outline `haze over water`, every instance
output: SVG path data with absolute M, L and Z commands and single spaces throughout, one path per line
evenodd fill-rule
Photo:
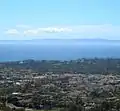
M 8 61 L 23 60 L 27 59 L 44 60 L 68 60 L 82 58 L 95 58 L 93 57 L 104 58 L 111 57 L 116 58 L 120 58 L 120 45 L 118 44 L 114 44 L 96 43 L 76 43 L 76 45 L 73 41 L 73 43 L 61 43 L 61 45 L 59 41 L 59 44 L 56 43 L 52 44 L 54 43 L 49 44 L 45 43 L 38 44 L 40 43 L 30 43 L 24 44 L 26 43 L 21 44 L 15 43 L 9 44 L 0 44 L 0 61 Z

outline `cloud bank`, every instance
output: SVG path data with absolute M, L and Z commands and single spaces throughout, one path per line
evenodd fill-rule
M 19 33 L 20 32 L 16 29 L 10 29 L 4 32 L 7 34 L 10 35 L 18 35 Z
M 5 31 L 5 34 L 10 35 L 14 35 L 18 36 L 16 35 L 27 36 L 34 36 L 32 37 L 37 36 L 43 36 L 47 34 L 47 35 L 49 39 L 49 35 L 51 38 L 51 35 L 58 34 L 59 34 L 59 36 L 63 34 L 69 36 L 73 38 L 99 38 L 116 39 L 120 39 L 119 36 L 120 38 L 120 26 L 116 26 L 109 24 L 105 24 L 103 25 L 80 25 L 76 26 L 60 27 L 39 27 L 35 28 L 25 25 L 15 25 L 17 26 L 13 29 L 7 29 L 9 30 Z
M 22 33 L 25 35 L 30 35 L 28 36 L 33 35 L 39 35 L 47 33 L 65 33 L 73 31 L 71 30 L 73 29 L 65 28 L 57 28 L 53 27 L 49 27 L 47 28 L 39 28 L 26 30 Z

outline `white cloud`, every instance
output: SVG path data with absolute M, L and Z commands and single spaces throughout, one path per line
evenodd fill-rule
M 47 38 L 50 38 L 54 36 L 57 38 L 63 37 L 66 38 L 95 38 L 113 39 L 120 39 L 119 36 L 120 38 L 120 26 L 117 26 L 109 24 L 104 24 L 106 25 L 102 24 L 104 25 L 85 25 L 71 26 L 53 27 L 44 27 L 32 28 L 32 30 L 29 26 L 29 29 L 27 26 L 21 25 L 17 26 L 17 28 L 15 29 L 10 29 L 6 31 L 6 34 L 11 35 L 16 35 L 20 34 L 21 36 L 25 36 L 24 35 L 29 37 L 30 36 L 34 38 L 34 36 L 42 37 L 47 36 Z M 18 28 L 19 26 L 19 30 L 17 30 Z M 25 27 L 27 28 L 22 28 Z
M 26 35 L 38 35 L 48 33 L 64 33 L 62 32 L 66 33 L 72 31 L 72 29 L 66 28 L 59 28 L 50 27 L 46 28 L 38 28 L 34 29 L 26 30 L 23 32 L 25 36 Z
M 71 32 L 73 30 L 69 28 L 57 28 L 53 27 L 49 27 L 47 28 L 39 28 L 37 29 L 41 32 L 50 33 L 56 33 L 67 32 Z
M 27 25 L 20 24 L 15 26 L 18 28 L 31 28 L 31 26 Z
M 58 28 L 54 27 L 40 28 L 30 29 L 26 29 L 27 27 L 24 29 L 23 30 L 24 24 L 22 27 L 22 25 L 17 27 L 21 27 L 22 29 L 22 31 L 20 28 L 19 31 L 16 29 L 10 29 L 5 32 L 6 34 L 11 35 L 18 35 L 19 34 L 27 36 L 37 36 L 42 34 L 51 33 L 67 33 L 72 31 L 72 29 L 68 28 Z
M 39 35 L 39 30 L 35 29 L 37 30 L 34 29 L 30 29 L 32 30 L 26 30 L 22 33 L 27 36 L 27 35 L 30 36 L 34 36 Z
M 20 32 L 16 29 L 10 29 L 5 32 L 5 33 L 9 35 L 18 35 L 19 33 Z

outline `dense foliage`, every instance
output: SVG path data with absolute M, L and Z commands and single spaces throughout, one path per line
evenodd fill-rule
M 83 59 L 85 58 L 82 59 L 66 61 L 49 60 L 44 60 L 38 61 L 32 60 L 28 60 L 13 62 L 0 63 L 0 67 L 1 69 L 6 68 L 14 68 L 18 70 L 23 69 L 30 69 L 37 72 L 44 73 L 48 72 L 57 73 L 86 73 L 84 74 L 89 73 L 95 74 L 98 73 L 116 73 L 120 72 L 120 59 L 111 59 L 113 58 L 101 59 L 96 58 L 92 59 Z

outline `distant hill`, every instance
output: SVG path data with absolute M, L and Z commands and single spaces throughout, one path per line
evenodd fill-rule
M 5 44 L 9 43 L 7 44 L 11 43 L 9 44 L 16 43 L 64 43 L 62 42 L 68 43 L 66 42 L 71 43 L 80 43 L 78 42 L 83 43 L 120 43 L 120 40 L 114 40 L 100 39 L 34 39 L 32 40 L 0 40 L 0 44 Z

